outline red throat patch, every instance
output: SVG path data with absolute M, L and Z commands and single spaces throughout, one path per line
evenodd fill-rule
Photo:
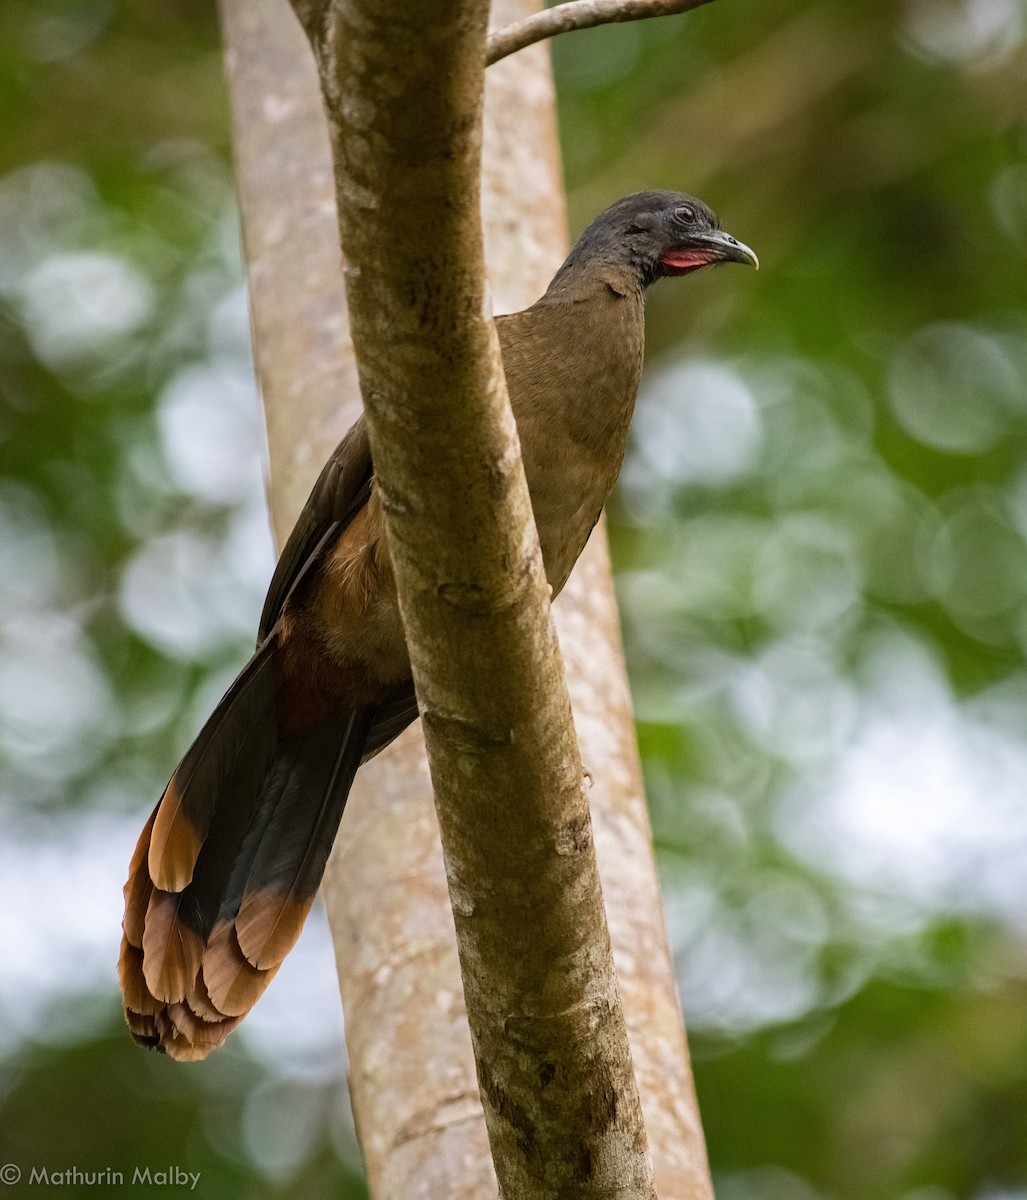
M 684 249 L 677 251 L 672 251 L 660 256 L 659 263 L 663 274 L 670 276 L 686 275 L 718 261 L 717 255 L 709 250 L 697 249 Z

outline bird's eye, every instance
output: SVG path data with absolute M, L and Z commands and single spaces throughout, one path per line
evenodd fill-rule
M 695 222 L 697 215 L 695 208 L 690 205 L 682 205 L 676 209 L 675 214 L 676 219 L 685 224 L 691 224 Z

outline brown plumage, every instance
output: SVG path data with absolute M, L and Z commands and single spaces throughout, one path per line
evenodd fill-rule
M 259 998 L 298 936 L 318 888 L 355 772 L 418 716 L 364 424 L 359 419 L 328 461 L 283 551 L 265 601 L 255 653 L 187 751 L 141 835 L 130 865 L 119 968 L 127 1021 L 136 1040 L 185 1062 L 200 1059 L 220 1044 Z M 548 578 L 556 594 L 563 586 L 619 473 L 642 367 L 645 288 L 656 279 L 724 261 L 756 262 L 752 252 L 719 230 L 713 214 L 697 200 L 669 191 L 630 196 L 605 212 L 587 229 L 541 299 L 526 311 L 497 319 L 505 371 Z

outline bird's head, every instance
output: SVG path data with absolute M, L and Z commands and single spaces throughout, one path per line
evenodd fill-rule
M 568 262 L 589 258 L 631 268 L 643 288 L 664 276 L 689 274 L 705 267 L 727 262 L 748 264 L 758 268 L 758 258 L 751 249 L 720 228 L 718 219 L 709 207 L 696 198 L 673 191 L 649 191 L 632 195 L 617 202 L 597 217 L 581 236 Z

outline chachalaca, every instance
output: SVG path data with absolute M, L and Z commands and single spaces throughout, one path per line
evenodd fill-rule
M 356 769 L 393 740 L 418 714 L 364 422 L 358 420 L 327 462 L 282 553 L 264 605 L 255 652 L 188 750 L 143 830 L 130 865 L 119 969 L 127 1019 L 135 1040 L 182 1060 L 199 1060 L 220 1044 L 259 998 L 298 936 L 318 888 Z M 724 262 L 757 264 L 755 253 L 723 231 L 704 203 L 679 193 L 654 190 L 616 202 L 586 229 L 541 299 L 527 310 L 496 319 L 504 367 L 548 579 L 555 595 L 563 587 L 619 474 L 642 368 L 644 291 L 654 280 Z

